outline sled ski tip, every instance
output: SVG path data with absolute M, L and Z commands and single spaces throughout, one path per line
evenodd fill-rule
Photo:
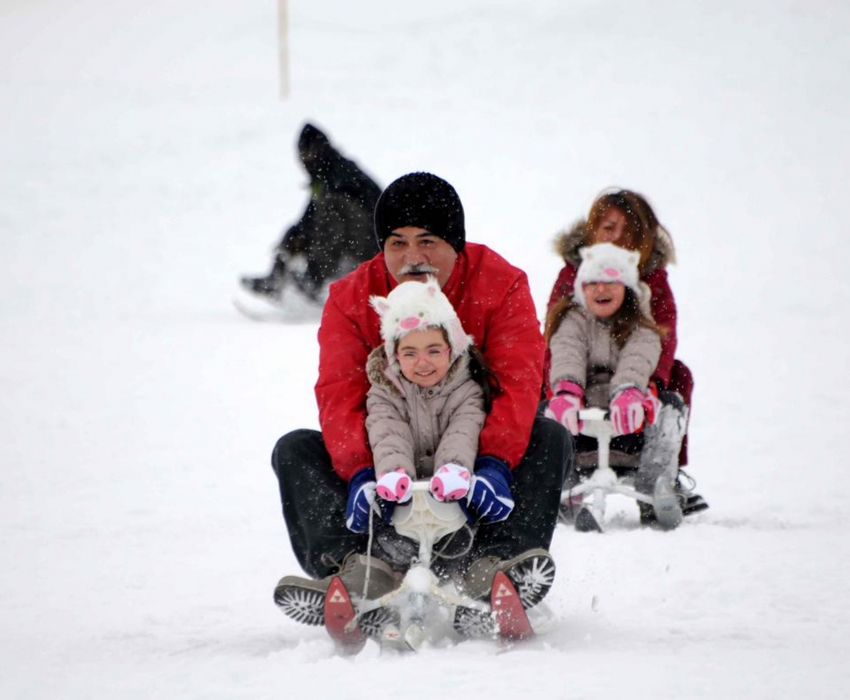
M 534 636 L 534 632 L 515 586 L 504 572 L 498 571 L 494 578 L 491 593 L 491 608 L 495 616 L 500 637 L 511 640 L 527 639 Z
M 356 613 L 349 594 L 342 580 L 338 577 L 333 577 L 325 597 L 324 608 L 325 626 L 329 634 L 339 648 L 346 654 L 354 654 L 360 651 L 366 643 L 366 639 L 356 622 Z

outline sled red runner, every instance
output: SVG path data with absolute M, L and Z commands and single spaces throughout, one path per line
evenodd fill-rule
M 325 627 L 337 645 L 348 653 L 358 653 L 366 643 L 366 638 L 361 631 L 355 621 L 356 613 L 349 594 L 340 577 L 333 577 L 325 597 L 324 608 Z
M 534 632 L 532 628 L 515 587 L 506 574 L 499 570 L 494 577 L 491 592 L 491 608 L 494 614 L 498 628 L 500 637 L 513 640 L 520 639 L 527 639 L 534 636 Z

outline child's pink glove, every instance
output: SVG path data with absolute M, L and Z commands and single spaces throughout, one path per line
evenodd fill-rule
M 412 497 L 411 488 L 411 480 L 409 476 L 402 467 L 381 476 L 377 481 L 376 488 L 377 495 L 384 500 L 390 502 L 396 502 L 400 504 L 407 502 Z
M 453 463 L 449 463 L 438 468 L 430 482 L 430 491 L 436 500 L 442 502 L 459 500 L 467 495 L 470 485 L 470 472 L 462 466 Z
M 646 423 L 651 425 L 655 423 L 660 411 L 662 405 L 658 397 L 658 391 L 655 383 L 651 381 L 646 393 L 643 406 L 646 414 Z
M 610 418 L 615 435 L 621 435 L 639 432 L 644 426 L 646 397 L 641 390 L 632 385 L 617 391 L 609 405 Z
M 545 411 L 544 415 L 559 422 L 570 431 L 571 435 L 579 435 L 582 425 L 578 417 L 578 411 L 584 407 L 584 390 L 575 382 L 562 380 L 556 383 L 555 390 L 556 395 L 551 399 Z

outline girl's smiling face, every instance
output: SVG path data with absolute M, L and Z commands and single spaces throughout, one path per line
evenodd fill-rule
M 423 330 L 415 330 L 408 333 L 398 342 L 396 353 L 402 374 L 405 378 L 421 387 L 430 387 L 439 383 L 446 375 L 450 365 L 450 348 L 441 330 L 437 328 L 428 328 Z
M 595 282 L 583 284 L 583 290 L 587 309 L 598 318 L 610 318 L 619 310 L 623 303 L 625 295 L 625 286 L 619 282 Z

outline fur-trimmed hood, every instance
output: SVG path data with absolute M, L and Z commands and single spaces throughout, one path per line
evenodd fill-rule
M 568 264 L 578 267 L 582 261 L 578 250 L 587 245 L 588 235 L 585 218 L 577 221 L 569 228 L 559 233 L 555 239 L 555 249 L 558 254 Z M 641 273 L 642 278 L 658 269 L 662 269 L 676 262 L 675 257 L 675 249 L 670 234 L 663 226 L 659 225 L 652 252 L 647 263 Z
M 384 346 L 378 346 L 369 355 L 366 366 L 366 371 L 370 384 L 386 388 L 393 393 L 403 396 L 404 394 L 401 383 L 402 378 L 395 369 L 396 365 L 391 365 L 387 358 Z M 462 354 L 451 366 L 439 386 L 448 386 L 460 373 L 467 374 L 461 371 L 467 368 L 469 363 L 469 354 Z

